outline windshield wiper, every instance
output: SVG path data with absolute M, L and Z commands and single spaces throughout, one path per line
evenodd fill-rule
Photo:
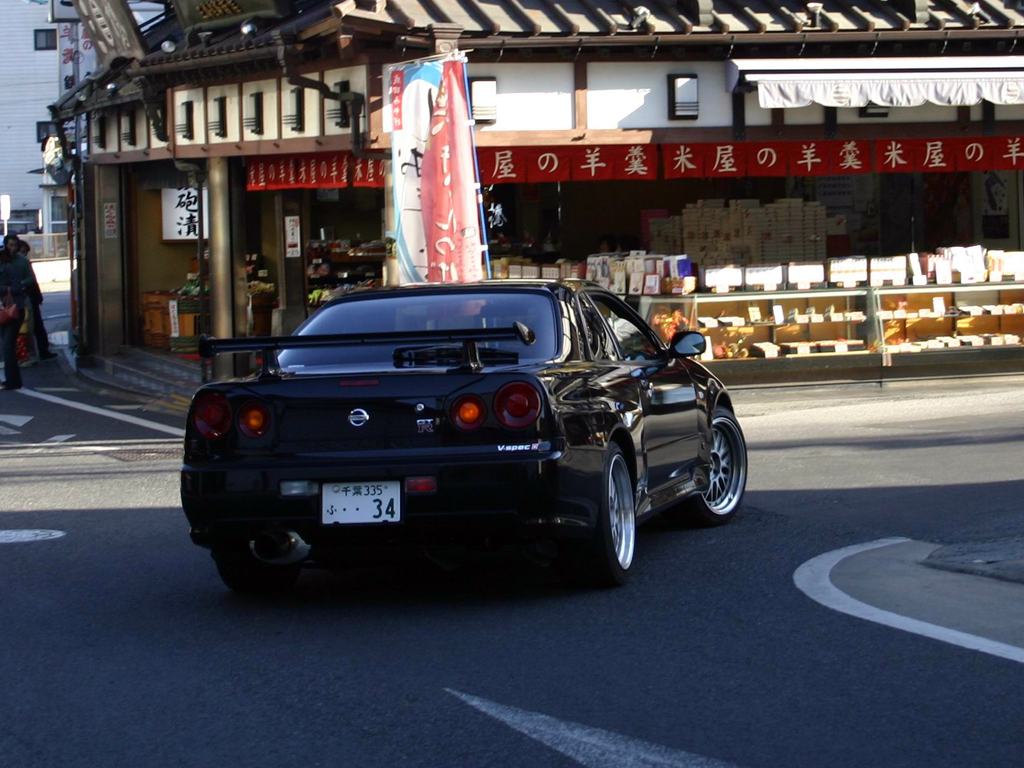
M 402 347 L 395 348 L 393 356 L 394 363 L 397 368 L 433 365 L 447 365 L 458 366 L 465 363 L 465 351 L 462 345 L 434 345 L 432 346 Z M 514 364 L 519 362 L 519 353 L 496 348 L 476 347 L 476 352 L 481 362 L 496 364 Z

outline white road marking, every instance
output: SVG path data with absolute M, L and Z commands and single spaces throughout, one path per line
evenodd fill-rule
M 64 442 L 76 436 L 73 434 L 63 434 L 61 435 L 56 435 L 47 439 L 43 442 L 50 443 L 57 443 Z
M 62 537 L 66 535 L 65 531 L 36 529 L 21 529 L 19 530 L 0 530 L 0 544 L 19 543 L 54 539 Z
M 905 538 L 885 538 L 832 551 L 813 558 L 802 565 L 795 571 L 793 579 L 797 587 L 809 597 L 827 608 L 862 619 L 1020 663 L 1024 663 L 1024 649 L 971 634 L 883 610 L 857 600 L 837 588 L 830 579 L 830 573 L 841 561 L 851 556 L 867 551 L 910 541 Z
M 8 436 L 17 435 L 21 434 L 20 431 L 6 427 L 0 425 L 0 435 Z
M 545 715 L 508 706 L 450 689 L 445 690 L 477 710 L 498 720 L 507 726 L 547 746 L 588 768 L 735 768 L 734 764 L 623 736 L 613 732 L 561 720 Z
M 4 414 L 0 414 L 0 422 L 8 424 L 15 427 L 23 427 L 35 417 L 29 416 L 14 415 Z
M 93 414 L 101 416 L 172 435 L 181 437 L 185 434 L 183 429 L 173 427 L 121 413 L 113 412 L 107 409 L 93 406 L 42 393 L 29 389 L 24 388 L 17 391 L 23 395 Z

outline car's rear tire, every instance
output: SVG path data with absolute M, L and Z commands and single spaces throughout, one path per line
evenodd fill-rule
M 716 407 L 712 423 L 711 467 L 709 471 L 710 481 L 708 489 L 703 494 L 695 494 L 664 513 L 667 519 L 706 527 L 723 525 L 732 519 L 741 505 L 747 478 L 747 453 L 744 435 L 734 414 L 724 407 Z
M 246 595 L 261 595 L 285 591 L 293 587 L 302 571 L 300 565 L 273 565 L 259 561 L 249 553 L 221 552 L 214 552 L 213 557 L 219 574 L 226 587 L 239 594 Z
M 621 449 L 613 443 L 606 453 L 602 487 L 602 499 L 593 535 L 585 540 L 564 543 L 556 562 L 563 579 L 577 586 L 604 588 L 619 586 L 626 583 L 635 553 L 636 528 L 634 487 Z

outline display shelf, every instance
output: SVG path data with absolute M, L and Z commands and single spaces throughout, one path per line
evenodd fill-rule
M 640 312 L 666 341 L 679 329 L 696 329 L 708 336 L 710 353 L 702 359 L 711 362 L 726 360 L 771 360 L 796 356 L 806 358 L 828 354 L 839 355 L 862 353 L 870 344 L 868 328 L 870 316 L 869 288 L 822 289 L 767 291 L 746 291 L 716 294 L 697 293 L 680 296 L 644 296 L 640 302 Z M 787 345 L 811 345 L 812 352 L 788 355 Z M 819 343 L 830 348 L 849 344 L 852 348 L 844 352 L 815 350 Z M 719 318 L 743 320 L 708 326 L 704 318 L 715 320 Z M 753 313 L 757 319 L 746 320 Z
M 696 297 L 703 303 L 714 303 L 735 301 L 796 300 L 807 298 L 826 298 L 860 296 L 867 296 L 869 288 L 863 287 L 850 289 L 832 288 L 810 288 L 805 290 L 759 291 L 738 291 L 726 293 L 696 293 L 679 296 L 649 296 L 643 298 L 658 299 L 666 299 Z
M 887 363 L 896 358 L 924 353 L 945 354 L 960 352 L 977 354 L 978 350 L 1019 347 L 1024 336 L 1024 282 L 1003 281 L 971 284 L 887 287 L 876 289 L 876 336 Z
M 767 322 L 749 322 L 736 325 L 727 324 L 714 326 L 706 326 L 698 320 L 698 325 L 705 330 L 723 330 L 753 327 L 780 328 L 791 328 L 831 324 L 860 324 L 866 322 L 867 318 L 866 317 L 859 319 L 843 319 L 815 321 L 780 323 L 782 324 Z
M 1003 281 L 1001 282 L 994 282 L 941 285 L 933 284 L 918 286 L 911 285 L 901 286 L 886 286 L 871 289 L 880 295 L 928 293 L 965 293 L 996 290 L 1024 290 L 1024 281 Z

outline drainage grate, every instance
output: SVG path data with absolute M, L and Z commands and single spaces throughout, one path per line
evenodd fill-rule
M 171 448 L 153 447 L 155 448 L 124 450 L 104 451 L 103 455 L 125 462 L 137 462 L 152 461 L 172 459 L 181 459 L 183 454 L 181 448 Z

